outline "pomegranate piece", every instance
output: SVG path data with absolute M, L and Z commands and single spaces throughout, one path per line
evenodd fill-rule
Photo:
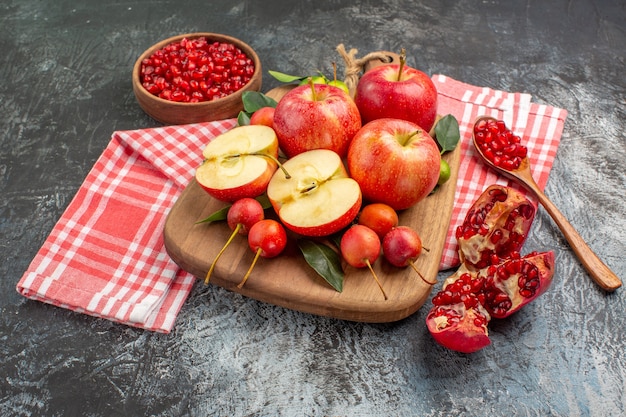
M 433 306 L 426 319 L 428 329 L 435 340 L 446 348 L 464 353 L 471 353 L 490 345 L 487 327 L 492 318 L 506 318 L 541 295 L 550 285 L 554 272 L 554 253 L 550 251 L 541 253 L 532 253 L 522 258 L 517 257 L 505 260 L 497 265 L 491 265 L 479 271 L 469 271 L 463 266 L 452 276 L 445 281 L 442 289 L 432 299 Z
M 193 39 L 185 39 L 167 45 L 142 61 L 140 73 L 140 80 L 144 88 L 149 92 L 154 95 L 167 100 L 179 102 L 198 102 L 209 101 L 227 96 L 241 89 L 250 81 L 255 70 L 254 61 L 235 45 L 227 42 L 209 42 L 204 36 Z
M 543 293 L 550 285 L 554 272 L 554 255 L 552 251 L 540 253 L 531 253 L 522 258 L 509 259 L 497 265 L 492 265 L 478 272 L 478 279 L 483 280 L 483 291 L 484 299 L 483 304 L 493 318 L 505 318 L 517 311 Z
M 453 281 L 434 296 L 432 301 L 434 306 L 427 315 L 426 323 L 431 334 L 436 341 L 446 348 L 464 353 L 472 353 L 490 345 L 488 334 L 487 325 L 491 318 L 487 311 L 480 302 L 479 298 L 483 284 L 482 279 L 476 279 L 468 272 L 459 272 L 448 279 Z
M 489 265 L 496 264 L 501 259 L 505 259 L 518 255 L 526 239 L 536 212 L 536 206 L 520 192 L 512 188 L 499 185 L 491 185 L 485 190 L 468 211 L 463 223 L 456 229 L 456 236 L 459 247 L 459 255 L 462 263 L 466 264 L 470 269 L 482 269 Z
M 527 148 L 521 142 L 521 138 L 508 129 L 504 121 L 492 119 L 482 119 L 474 127 L 474 135 L 479 148 L 486 158 L 496 165 L 507 170 L 513 170 L 518 169 L 523 159 L 527 156 Z
M 540 253 L 534 252 L 522 257 L 520 251 L 530 228 L 537 207 L 516 190 L 498 185 L 492 185 L 486 189 L 470 209 L 463 224 L 457 228 L 461 265 L 456 273 L 444 281 L 442 289 L 432 299 L 433 306 L 427 316 L 427 327 L 435 340 L 449 349 L 465 353 L 471 353 L 490 345 L 487 327 L 492 318 L 506 318 L 544 293 L 551 283 L 555 267 L 554 253 L 550 251 Z

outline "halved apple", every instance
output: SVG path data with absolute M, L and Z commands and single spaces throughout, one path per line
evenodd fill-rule
M 362 201 L 361 191 L 357 182 L 349 177 L 341 159 L 337 153 L 330 150 L 318 149 L 304 152 L 295 156 L 284 163 L 283 167 L 289 172 L 291 178 L 287 179 L 282 171 L 276 171 L 268 185 L 267 195 L 275 211 L 284 225 L 294 232 L 306 236 L 326 236 L 336 232 L 350 224 L 356 217 L 360 209 Z
M 201 166 L 197 169 L 195 177 L 199 185 L 214 198 L 231 202 L 246 197 L 255 197 L 264 193 L 272 176 L 277 169 L 278 143 L 277 136 L 272 128 L 262 125 L 249 125 L 236 127 L 216 137 L 207 145 L 203 151 L 204 160 Z

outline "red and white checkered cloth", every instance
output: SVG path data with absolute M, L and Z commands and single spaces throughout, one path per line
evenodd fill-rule
M 172 330 L 177 315 L 196 281 L 192 275 L 178 268 L 166 253 L 162 233 L 166 216 L 178 196 L 192 178 L 202 158 L 201 153 L 210 139 L 236 125 L 236 121 L 231 119 L 216 122 L 116 132 L 17 285 L 18 292 L 26 297 L 90 315 L 133 326 L 166 333 Z M 441 266 L 442 270 L 458 264 L 454 229 L 462 220 L 468 208 L 488 184 L 506 181 L 491 172 L 475 158 L 469 142 L 472 122 L 478 115 L 487 114 L 504 119 L 527 142 L 539 186 L 545 186 L 561 135 L 566 114 L 564 110 L 531 103 L 529 94 L 508 93 L 467 85 L 437 74 L 434 79 L 440 94 L 440 114 L 453 114 L 459 121 L 462 138 L 461 147 L 463 153 L 451 224 Z
M 472 86 L 452 79 L 443 75 L 434 75 L 433 79 L 438 91 L 438 114 L 452 114 L 458 119 L 461 136 L 460 148 L 461 158 L 453 211 L 439 270 L 443 270 L 458 266 L 459 262 L 455 231 L 456 227 L 462 223 L 467 212 L 487 186 L 496 183 L 523 189 L 497 173 L 481 161 L 472 144 L 472 128 L 477 117 L 485 115 L 503 120 L 511 130 L 522 137 L 522 142 L 527 146 L 533 177 L 541 189 L 545 187 L 560 141 L 567 114 L 566 110 L 531 102 L 531 95 L 521 93 L 510 93 L 491 89 Z

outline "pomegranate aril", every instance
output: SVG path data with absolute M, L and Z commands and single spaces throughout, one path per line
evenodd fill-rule
M 479 148 L 488 160 L 498 166 L 508 170 L 516 170 L 521 164 L 522 159 L 527 156 L 527 148 L 521 144 L 521 138 L 508 129 L 503 120 L 485 120 L 483 119 L 476 124 L 474 128 L 474 136 Z
M 205 38 L 201 37 L 193 40 L 183 39 L 179 42 L 171 43 L 142 61 L 141 76 L 142 85 L 156 86 L 146 91 L 165 99 L 188 102 L 205 101 L 226 96 L 241 89 L 250 81 L 255 69 L 254 62 L 242 51 L 236 45 L 225 42 L 213 42 L 209 44 Z M 209 92 L 209 85 L 202 89 L 203 95 L 193 94 L 199 88 L 189 82 L 193 80 L 219 84 L 216 89 Z M 171 90 L 170 84 L 177 85 L 177 90 Z

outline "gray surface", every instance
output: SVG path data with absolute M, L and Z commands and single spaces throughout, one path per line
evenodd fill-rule
M 224 32 L 245 40 L 259 52 L 265 68 L 300 74 L 320 68 L 329 74 L 337 43 L 363 51 L 408 49 L 410 64 L 430 73 L 442 73 L 468 83 L 533 94 L 534 100 L 569 110 L 562 141 L 546 191 L 606 263 L 624 280 L 626 269 L 626 136 L 625 96 L 626 14 L 624 1 L 400 1 L 186 1 L 132 2 L 7 0 L 0 7 L 0 252 L 0 416 L 97 416 L 184 415 L 439 416 L 617 416 L 626 414 L 626 356 L 623 337 L 626 324 L 624 288 L 607 295 L 589 279 L 551 219 L 541 210 L 525 250 L 554 248 L 559 268 L 550 291 L 516 315 L 491 326 L 493 346 L 472 355 L 457 354 L 436 346 L 424 325 L 426 308 L 399 323 L 375 325 L 338 321 L 277 308 L 210 286 L 196 285 L 170 335 L 153 334 L 24 299 L 15 292 L 15 285 L 115 130 L 157 126 L 135 103 L 129 77 L 134 60 L 150 44 L 175 34 L 196 31 Z M 266 75 L 264 88 L 278 85 Z

